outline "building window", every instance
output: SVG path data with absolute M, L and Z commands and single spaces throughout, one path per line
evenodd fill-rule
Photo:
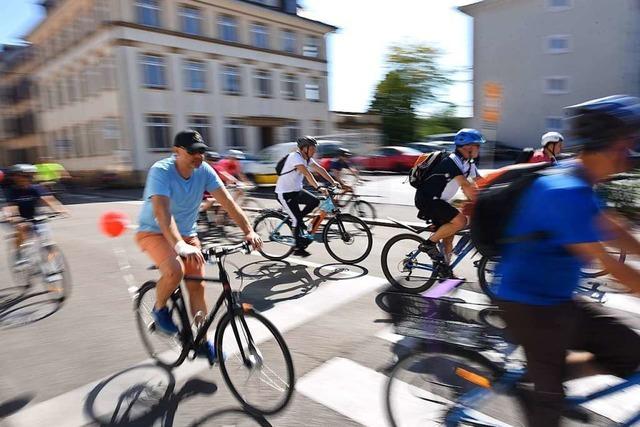
M 305 85 L 305 96 L 307 100 L 315 102 L 320 102 L 320 86 L 319 79 L 315 78 L 311 78 Z
M 228 65 L 223 67 L 223 91 L 228 94 L 239 94 L 241 91 L 241 86 L 240 71 L 239 67 L 235 66 Z
M 251 36 L 251 42 L 253 46 L 260 48 L 265 48 L 265 49 L 269 47 L 268 34 L 268 30 L 267 26 L 261 23 L 253 23 L 250 30 Z
M 570 43 L 570 36 L 566 35 L 554 35 L 546 37 L 546 52 L 554 54 L 565 53 L 569 52 L 571 48 Z
M 142 25 L 160 27 L 160 11 L 159 0 L 136 0 L 137 22 Z
M 203 62 L 195 60 L 187 60 L 184 62 L 185 90 L 189 91 L 201 92 L 206 90 L 206 66 Z
M 285 129 L 285 134 L 287 138 L 288 141 L 296 141 L 297 138 L 301 136 L 299 125 L 297 121 L 289 121 L 286 126 Z
M 104 148 L 104 154 L 112 154 L 115 149 L 116 151 L 119 147 L 120 135 L 120 129 L 117 118 L 107 118 L 103 120 L 102 129 L 102 137 Z
M 70 103 L 78 100 L 78 97 L 76 84 L 76 80 L 74 76 L 67 78 L 67 84 L 68 96 L 67 98 Z
M 296 35 L 294 31 L 288 30 L 282 30 L 282 48 L 284 52 L 291 53 L 296 53 Z
M 285 99 L 294 100 L 298 98 L 298 79 L 296 75 L 290 74 L 285 74 L 283 78 L 283 87 L 282 94 Z
M 201 35 L 201 23 L 202 21 L 200 9 L 194 7 L 186 6 L 181 6 L 179 10 L 179 14 L 183 33 L 195 35 Z
M 143 74 L 143 82 L 144 86 L 152 88 L 166 88 L 165 63 L 163 57 L 154 55 L 142 55 L 140 60 L 141 62 Z
M 303 49 L 303 56 L 309 57 L 313 57 L 315 58 L 319 56 L 319 42 L 318 37 L 314 36 L 306 36 L 305 43 Z
M 156 150 L 168 150 L 171 146 L 171 121 L 169 116 L 156 114 L 146 115 L 146 124 L 148 140 L 148 148 Z
M 573 0 L 547 0 L 547 9 L 550 11 L 561 11 L 566 10 L 572 8 L 573 4 Z
M 102 89 L 107 90 L 111 90 L 116 89 L 116 77 L 115 60 L 113 56 L 109 55 L 110 56 L 103 57 L 101 61 L 102 85 Z
M 222 15 L 219 19 L 219 35 L 222 40 L 230 42 L 239 42 L 238 33 L 238 26 L 236 18 L 228 15 Z
M 271 97 L 271 72 L 264 70 L 256 70 L 254 77 L 255 82 L 256 86 L 256 92 L 258 96 L 263 97 Z
M 225 139 L 226 145 L 228 149 L 238 149 L 245 150 L 244 127 L 241 121 L 236 119 L 226 119 L 225 122 Z
M 545 117 L 545 129 L 548 131 L 562 131 L 563 129 L 563 118 L 561 117 L 555 116 Z
M 313 123 L 312 135 L 315 136 L 319 136 L 323 135 L 324 131 L 324 126 L 323 122 L 319 120 L 314 120 Z
M 545 80 L 545 92 L 549 94 L 564 94 L 569 93 L 569 77 L 547 77 Z
M 207 145 L 211 147 L 212 145 L 210 127 L 210 122 L 208 118 L 209 117 L 196 115 L 192 115 L 187 118 L 187 127 L 196 131 L 200 134 Z

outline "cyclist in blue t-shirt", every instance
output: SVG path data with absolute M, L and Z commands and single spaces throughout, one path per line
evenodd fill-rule
M 507 231 L 510 237 L 542 232 L 543 237 L 521 241 L 506 246 L 497 274 L 500 279 L 497 289 L 498 303 L 503 310 L 508 334 L 524 347 L 529 375 L 535 386 L 534 399 L 528 415 L 530 426 L 557 427 L 563 410 L 563 380 L 580 366 L 566 364 L 567 350 L 581 350 L 591 353 L 593 357 L 582 368 L 592 369 L 583 373 L 594 373 L 595 366 L 620 376 L 627 376 L 640 366 L 640 335 L 597 305 L 572 299 L 579 282 L 581 265 L 594 260 L 602 264 L 608 272 L 634 292 L 640 292 L 640 272 L 616 260 L 608 253 L 603 242 L 640 255 L 640 244 L 613 215 L 602 210 L 603 204 L 593 191 L 593 186 L 614 174 L 627 170 L 632 166 L 640 122 L 640 99 L 628 96 L 612 96 L 567 107 L 572 133 L 583 145 L 576 161 L 561 165 L 554 172 L 537 179 L 523 195 Z
M 161 276 L 156 285 L 156 303 L 152 313 L 157 330 L 169 335 L 177 334 L 178 330 L 166 305 L 169 298 L 185 275 L 204 277 L 204 261 L 196 231 L 196 222 L 204 191 L 209 192 L 244 232 L 245 238 L 254 248 L 259 249 L 262 244 L 260 237 L 255 233 L 246 216 L 227 191 L 214 171 L 203 159 L 208 148 L 198 131 L 188 130 L 178 133 L 174 139 L 173 156 L 156 162 L 149 171 L 144 192 L 144 202 L 139 219 L 139 228 L 136 236 L 136 240 L 141 249 L 152 259 L 161 272 Z M 207 311 L 204 291 L 203 281 L 186 281 L 191 311 L 196 323 L 202 320 Z M 213 343 L 207 341 L 198 353 L 212 360 L 216 357 Z

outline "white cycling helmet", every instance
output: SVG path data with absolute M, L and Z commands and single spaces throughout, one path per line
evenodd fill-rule
M 543 135 L 542 134 L 541 142 L 541 146 L 544 147 L 548 144 L 551 143 L 555 143 L 564 142 L 564 137 L 559 132 L 551 131 L 553 132 L 548 132 Z
M 246 158 L 245 157 L 244 153 L 240 150 L 235 149 L 231 149 L 227 151 L 226 156 L 230 158 L 239 160 L 243 160 Z

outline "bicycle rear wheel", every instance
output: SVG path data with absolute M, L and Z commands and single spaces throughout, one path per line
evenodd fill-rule
M 183 327 L 185 323 L 178 307 L 179 302 L 173 297 L 167 302 L 167 306 L 180 333 L 174 336 L 168 336 L 157 330 L 151 312 L 156 302 L 156 295 L 155 291 L 156 281 L 149 281 L 141 286 L 134 300 L 134 309 L 136 316 L 136 322 L 143 343 L 150 356 L 157 361 L 159 365 L 168 368 L 172 368 L 181 364 L 187 356 L 188 350 L 186 334 Z
M 328 221 L 323 230 L 323 239 L 326 249 L 333 258 L 340 262 L 347 264 L 355 264 L 364 260 L 369 254 L 372 248 L 373 240 L 371 232 L 367 224 L 360 219 L 352 215 L 339 213 Z
M 490 388 L 502 377 L 502 370 L 476 352 L 440 343 L 431 343 L 424 351 L 407 355 L 394 366 L 386 386 L 386 409 L 389 422 L 394 427 L 433 425 L 513 426 L 518 427 L 527 425 L 522 399 L 514 386 L 503 394 L 497 393 Z M 464 407 L 459 399 L 473 391 L 478 393 L 483 390 L 486 394 L 471 407 Z M 474 419 L 465 418 L 462 409 Z
M 261 238 L 263 242 L 263 247 L 258 251 L 266 258 L 272 260 L 281 260 L 286 258 L 293 252 L 295 245 L 295 239 L 292 227 L 285 215 L 274 212 L 268 212 L 258 217 L 254 224 L 254 230 Z
M 431 287 L 436 281 L 439 275 L 439 269 L 438 264 L 435 264 L 428 254 L 420 249 L 421 245 L 426 241 L 422 238 L 414 234 L 400 234 L 390 239 L 384 246 L 381 255 L 381 263 L 384 274 L 390 284 L 399 289 L 414 293 L 419 293 Z
M 233 395 L 250 412 L 267 415 L 276 413 L 283 409 L 289 402 L 293 393 L 295 380 L 292 358 L 283 337 L 272 323 L 252 309 L 229 314 L 222 319 L 216 331 L 216 350 L 218 355 L 222 354 L 225 357 L 219 357 L 221 373 Z M 246 357 L 243 358 L 240 348 Z
M 494 257 L 491 258 L 484 256 L 478 262 L 477 269 L 479 285 L 484 294 L 488 296 L 492 301 L 496 299 L 496 291 L 497 283 L 496 268 L 500 258 Z

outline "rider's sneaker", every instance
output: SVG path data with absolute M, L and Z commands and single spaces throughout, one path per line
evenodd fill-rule
M 443 261 L 444 258 L 438 247 L 437 243 L 430 240 L 426 240 L 423 244 L 420 245 L 420 250 L 426 253 L 431 258 L 436 261 Z
M 305 250 L 307 249 L 297 248 L 293 253 L 295 256 L 306 257 L 310 256 L 312 254 Z
M 156 330 L 167 335 L 176 335 L 179 331 L 177 327 L 173 321 L 170 313 L 167 307 L 163 307 L 159 311 L 155 306 L 152 311 L 152 316 L 154 320 L 155 324 Z
M 214 344 L 211 341 L 207 340 L 200 347 L 196 352 L 196 357 L 207 358 L 210 364 L 213 365 L 217 360 L 217 356 Z

